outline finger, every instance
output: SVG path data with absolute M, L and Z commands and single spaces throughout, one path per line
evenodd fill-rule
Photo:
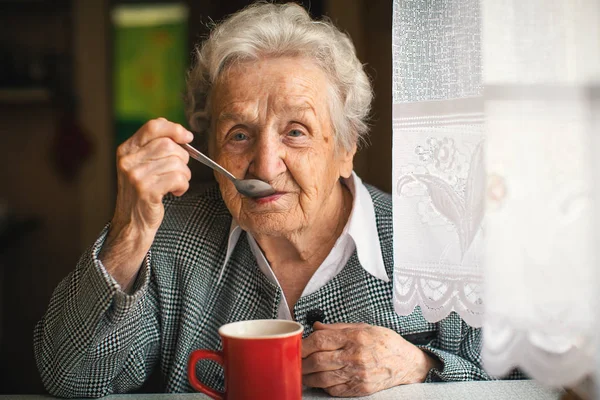
M 188 181 L 191 179 L 191 171 L 186 163 L 177 156 L 172 155 L 167 157 L 151 161 L 145 164 L 147 176 L 148 175 L 160 176 L 176 172 L 182 173 Z
M 358 386 L 353 386 L 348 383 L 341 383 L 343 384 L 336 385 L 329 387 L 323 389 L 331 396 L 336 397 L 350 397 L 361 396 L 367 393 L 362 392 Z
M 324 372 L 319 372 L 307 375 L 303 375 L 302 382 L 304 385 L 315 388 L 326 388 L 347 383 L 350 379 L 342 368 L 337 370 Z
M 158 118 L 147 122 L 132 138 L 132 143 L 141 148 L 154 139 L 161 137 L 168 137 L 177 143 L 190 143 L 193 139 L 193 134 L 179 124 L 174 123 L 162 118 Z
M 161 201 L 164 195 L 174 190 L 178 193 L 183 194 L 180 189 L 184 188 L 188 185 L 182 185 L 172 189 L 168 180 L 177 175 L 181 176 L 187 184 L 191 178 L 191 172 L 189 168 L 181 159 L 176 156 L 172 156 L 142 164 L 138 164 L 131 170 L 127 172 L 127 179 L 140 196 L 148 198 L 155 202 Z
M 139 151 L 139 158 L 145 162 L 148 161 L 156 160 L 174 155 L 178 156 L 186 165 L 189 161 L 189 154 L 185 149 L 170 138 L 164 137 L 160 137 L 151 141 Z
M 144 180 L 148 174 L 156 173 L 156 168 L 164 165 L 160 163 L 154 163 L 160 160 L 170 159 L 171 156 L 181 160 L 182 168 L 188 164 L 189 160 L 189 154 L 179 145 L 169 138 L 159 138 L 154 140 L 138 151 L 119 156 L 117 159 L 117 170 L 128 174 L 135 174 L 136 180 Z
M 313 324 L 313 330 L 325 330 L 329 329 L 331 330 L 354 329 L 368 327 L 371 325 L 363 323 L 343 323 L 325 324 L 318 321 Z
M 178 171 L 174 171 L 159 176 L 156 184 L 158 190 L 161 195 L 161 201 L 164 194 L 171 193 L 176 196 L 182 196 L 189 188 L 189 180 L 187 176 Z
M 302 360 L 302 374 L 310 374 L 318 372 L 323 372 L 337 370 L 343 368 L 346 364 L 342 360 L 342 351 L 339 350 L 335 351 L 326 351 L 316 352 L 303 359 Z
M 130 184 L 134 187 L 138 197 L 145 201 L 156 205 L 162 202 L 164 195 L 168 193 L 172 193 L 177 196 L 183 195 L 189 188 L 189 181 L 186 175 L 180 171 L 172 171 L 158 175 L 148 175 L 141 179 L 134 173 Z
M 346 345 L 347 339 L 343 331 L 325 330 L 319 330 L 314 332 L 302 341 L 302 357 L 305 358 L 316 352 L 325 351 L 332 351 L 341 349 Z

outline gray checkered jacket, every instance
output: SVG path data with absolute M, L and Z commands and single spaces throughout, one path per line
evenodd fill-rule
M 48 393 L 63 397 L 94 397 L 134 391 L 142 385 L 154 369 L 159 367 L 165 392 L 192 392 L 186 376 L 186 362 L 191 351 L 199 348 L 220 349 L 218 327 L 229 322 L 242 320 L 276 318 L 282 291 L 261 274 L 244 233 L 240 238 L 224 270 L 222 266 L 225 260 L 231 217 L 216 186 L 201 193 L 177 198 L 170 196 L 165 199 L 165 217 L 137 278 L 132 296 L 125 294 L 96 259 L 107 233 L 107 227 L 96 242 L 81 258 L 75 270 L 62 281 L 53 294 L 46 314 L 34 330 L 34 347 L 37 365 Z M 314 309 L 324 310 L 325 322 L 367 323 L 391 328 L 419 347 L 437 356 L 443 362 L 443 369 L 430 371 L 427 380 L 455 381 L 491 379 L 480 366 L 481 333 L 467 325 L 455 313 L 437 323 L 426 322 L 418 308 L 409 316 L 397 316 L 392 307 L 392 285 L 370 275 L 361 267 L 355 251 L 341 272 L 317 292 L 299 299 L 293 310 L 296 320 L 305 325 L 305 337 L 312 332 L 306 321 L 307 312 Z M 393 273 L 392 228 L 392 204 L 390 196 L 368 186 L 373 200 L 384 262 L 389 276 Z M 200 380 L 220 390 L 224 383 L 222 369 L 212 362 L 200 362 L 196 370 Z

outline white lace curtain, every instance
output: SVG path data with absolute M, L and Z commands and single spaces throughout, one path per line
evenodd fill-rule
M 600 172 L 600 0 L 526 0 L 394 0 L 393 25 L 393 148 L 395 272 L 394 302 L 397 313 L 408 314 L 418 305 L 427 319 L 436 322 L 455 310 L 468 324 L 484 327 L 484 367 L 493 375 L 501 375 L 518 366 L 535 379 L 554 385 L 571 385 L 594 370 L 596 330 L 596 288 L 600 288 L 595 271 L 598 261 L 595 205 Z

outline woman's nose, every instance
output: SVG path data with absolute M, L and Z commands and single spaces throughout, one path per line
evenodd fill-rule
M 273 181 L 276 177 L 285 172 L 286 166 L 283 160 L 284 149 L 278 138 L 270 137 L 261 137 L 256 141 L 252 160 L 249 167 L 249 173 L 254 177 L 267 182 Z

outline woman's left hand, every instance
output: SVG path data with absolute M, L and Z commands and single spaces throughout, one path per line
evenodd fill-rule
M 365 396 L 397 385 L 423 382 L 430 369 L 436 366 L 439 362 L 403 338 L 397 333 L 387 328 L 365 324 L 323 324 L 317 321 L 313 326 L 314 332 L 302 342 L 302 356 L 303 384 L 311 387 L 322 388 L 331 396 Z

